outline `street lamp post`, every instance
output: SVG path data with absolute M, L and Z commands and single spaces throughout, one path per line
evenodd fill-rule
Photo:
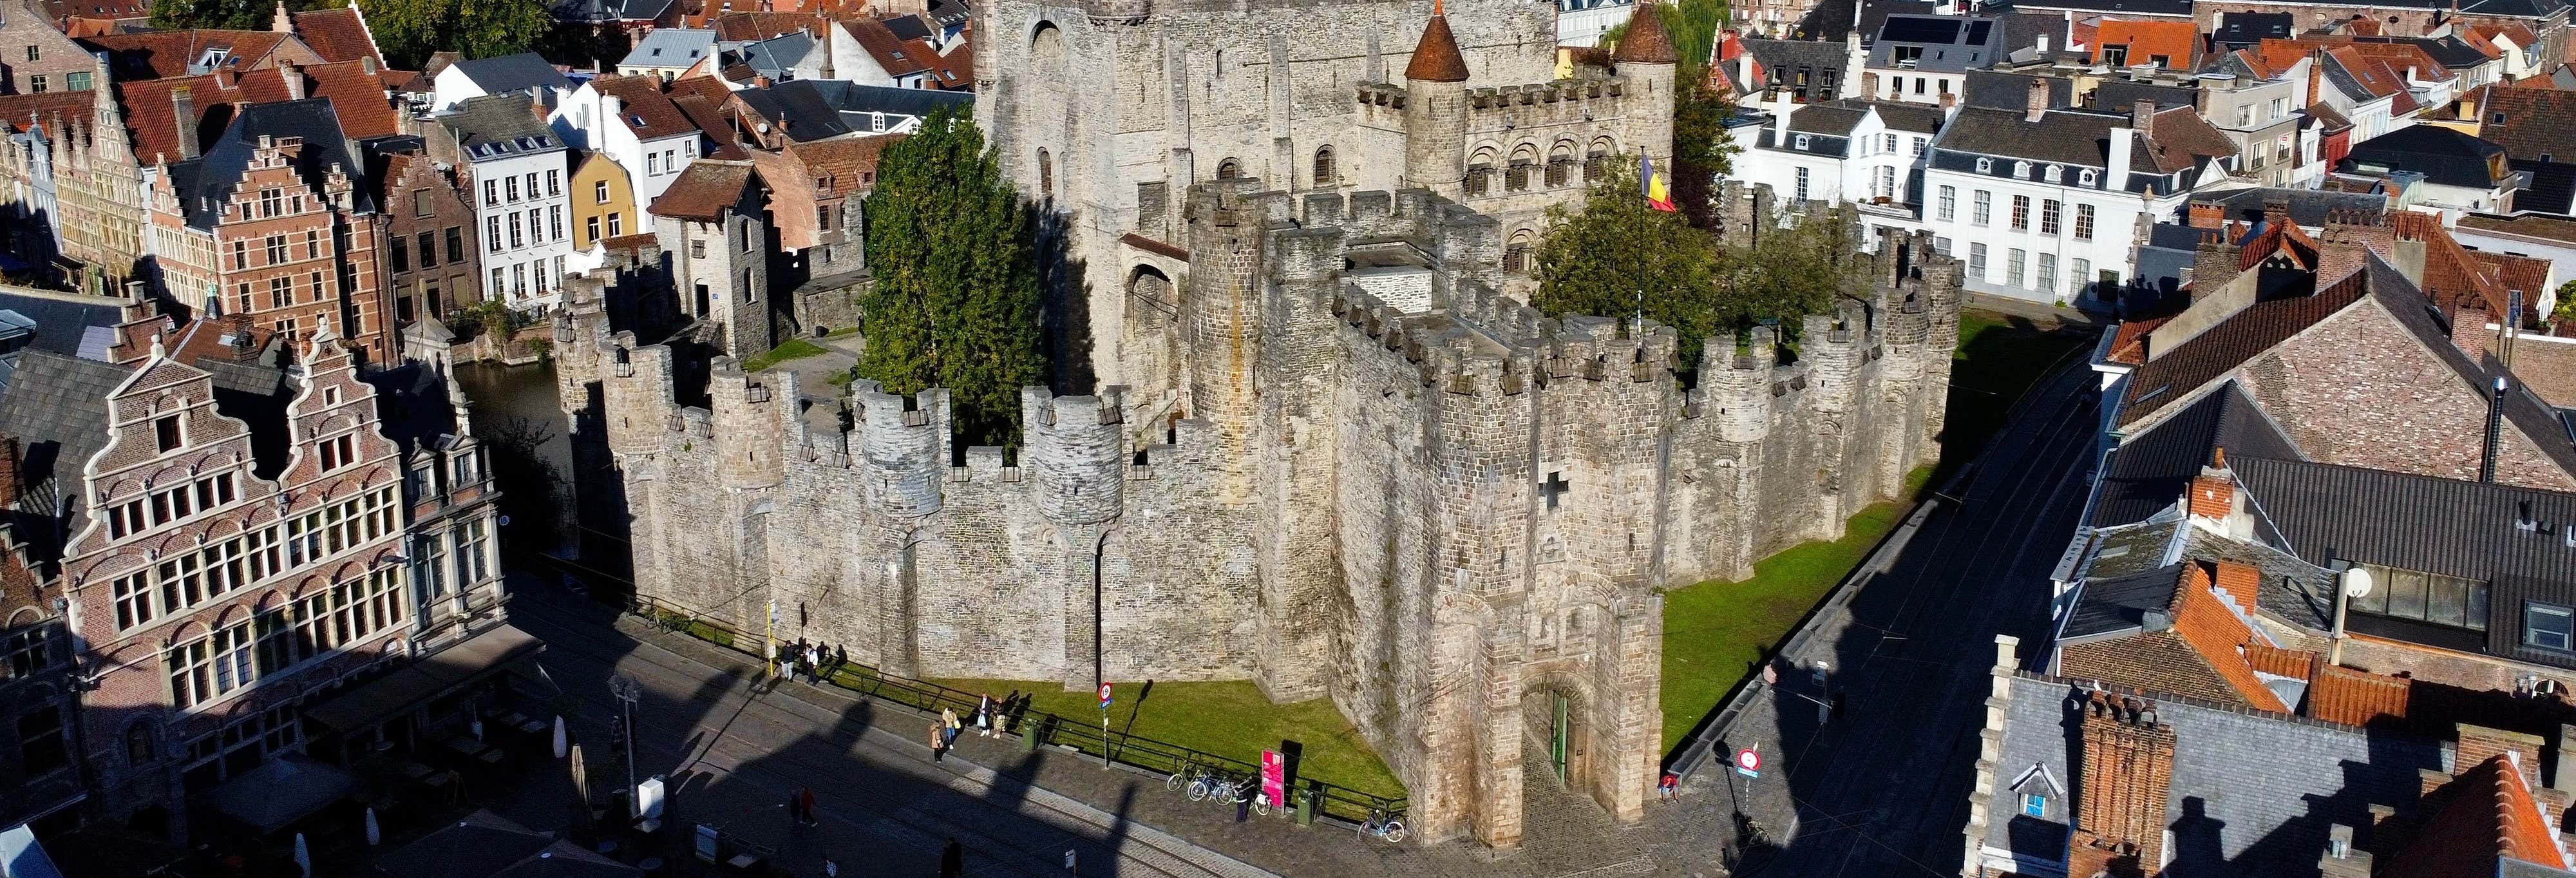
M 621 729 L 624 735 L 624 758 L 628 780 L 626 790 L 631 816 L 636 816 L 637 803 L 633 800 L 636 794 L 636 770 L 637 754 L 634 742 L 634 727 L 632 717 L 632 708 L 642 695 L 640 683 L 633 678 L 622 674 L 614 674 L 609 681 L 610 691 L 621 704 L 623 718 Z

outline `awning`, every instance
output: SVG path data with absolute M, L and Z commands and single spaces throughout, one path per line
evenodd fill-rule
M 262 833 L 274 832 L 348 795 L 357 785 L 348 772 L 295 753 L 284 753 L 252 771 L 226 782 L 207 795 L 206 801 L 224 815 Z
M 503 624 L 419 659 L 406 667 L 305 711 L 307 718 L 343 733 L 360 731 L 440 697 L 465 684 L 497 672 L 512 661 L 541 651 L 544 643 L 520 629 Z

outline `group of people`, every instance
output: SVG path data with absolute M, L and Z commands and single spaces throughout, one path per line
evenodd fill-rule
M 794 646 L 785 648 L 779 658 L 779 673 L 782 678 L 801 677 L 810 683 L 819 685 L 828 677 L 850 662 L 845 647 L 826 647 L 800 638 Z
M 1014 690 L 998 701 L 987 693 L 979 696 L 978 702 L 969 715 L 961 717 L 954 706 L 943 707 L 939 718 L 932 723 L 929 738 L 935 761 L 943 760 L 946 752 L 968 725 L 972 725 L 980 737 L 990 738 L 1007 734 L 1024 713 L 1034 696 Z

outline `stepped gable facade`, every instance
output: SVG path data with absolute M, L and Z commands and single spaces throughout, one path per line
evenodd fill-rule
M 1661 586 L 1748 574 L 1756 558 L 1803 540 L 1836 536 L 1852 511 L 1901 493 L 1907 472 L 1933 460 L 1958 322 L 1960 267 L 1921 236 L 1884 242 L 1838 313 L 1806 317 L 1794 363 L 1768 328 L 1710 344 L 1690 388 L 1676 372 L 1674 331 L 1649 322 L 1540 314 L 1501 291 L 1505 222 L 1432 191 L 1296 192 L 1238 178 L 1192 185 L 1173 220 L 1194 268 L 1172 295 L 1178 413 L 1117 385 L 1080 397 L 1026 389 L 1018 449 L 955 448 L 945 390 L 898 397 L 862 380 L 837 399 L 786 371 L 746 372 L 728 357 L 693 363 L 690 343 L 644 344 L 606 314 L 647 272 L 616 264 L 572 281 L 555 321 L 559 371 L 577 442 L 606 475 L 580 489 L 630 523 L 638 592 L 754 629 L 848 647 L 854 658 L 903 675 L 1057 680 L 1084 689 L 1101 680 L 1252 680 L 1278 701 L 1330 697 L 1409 787 L 1409 824 L 1431 839 L 1466 834 L 1505 847 L 1522 838 L 1523 743 L 1542 741 L 1559 698 L 1571 714 L 1570 782 L 1623 820 L 1639 818 L 1661 753 Z
M 1513 273 L 1496 281 L 1509 292 L 1526 294 L 1521 257 L 1535 248 L 1548 206 L 1581 200 L 1587 181 L 1642 153 L 1662 165 L 1671 153 L 1675 59 L 1668 43 L 1632 34 L 1633 47 L 1606 67 L 1588 66 L 1556 79 L 1554 7 L 1510 0 L 1247 4 L 1216 0 L 1086 0 L 1073 4 L 988 0 L 976 5 L 975 114 L 1018 188 L 1064 214 L 1070 270 L 1058 295 L 1087 304 L 1091 366 L 1102 384 L 1124 383 L 1141 399 L 1168 400 L 1180 383 L 1172 362 L 1156 353 L 1174 342 L 1173 291 L 1186 266 L 1184 196 L 1193 183 L 1247 176 L 1300 194 L 1426 188 L 1497 219 L 1504 244 L 1490 259 Z

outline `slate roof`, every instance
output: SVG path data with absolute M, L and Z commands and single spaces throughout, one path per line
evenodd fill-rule
M 527 152 L 539 152 L 564 149 L 548 126 L 533 113 L 531 104 L 525 97 L 514 94 L 495 94 L 475 97 L 461 102 L 449 111 L 435 118 L 454 132 L 460 147 L 468 151 L 468 161 L 479 161 Z
M 548 61 L 536 53 L 529 53 L 459 61 L 452 65 L 488 94 L 498 94 L 537 88 L 570 88 L 572 83 Z
M 86 461 L 106 445 L 109 414 L 106 397 L 129 377 L 132 368 L 38 349 L 21 353 L 6 385 L 0 387 L 0 435 L 16 436 L 21 445 L 22 512 L 47 519 L 51 533 L 20 533 L 38 546 L 40 557 L 49 557 L 62 537 L 60 521 L 82 494 L 81 473 Z
M 2375 194 L 2274 187 L 2254 187 L 2207 194 L 2195 200 L 2215 202 L 2222 206 L 2228 219 L 2255 223 L 2264 217 L 2267 203 L 2276 200 L 2284 203 L 2291 221 L 2301 226 L 2322 227 L 2329 212 L 2359 212 L 2374 216 L 2386 213 L 2389 209 L 2387 198 Z
M 2480 137 L 2503 147 L 2513 159 L 2536 160 L 2545 154 L 2560 161 L 2576 163 L 2576 92 L 2545 88 L 2487 88 L 2481 110 Z
M 1834 71 L 1838 77 L 1846 66 L 1846 45 L 1841 42 L 1824 42 L 1801 40 L 1779 40 L 1747 37 L 1740 40 L 1747 53 L 1751 54 L 1760 65 L 1776 73 L 1784 73 L 1803 65 L 1818 71 Z
M 1998 0 L 1987 4 L 1988 10 L 2069 10 L 2085 12 L 2189 17 L 2192 13 L 2192 0 Z
M 2114 129 L 2126 127 L 2132 122 L 2130 115 L 2073 110 L 2050 110 L 2036 122 L 2026 121 L 2022 110 L 1973 107 L 1959 110 L 1938 141 L 1940 148 L 1953 152 L 2105 168 L 2108 163 L 2108 140 Z M 2195 167 L 2203 156 L 2233 155 L 2233 146 L 2189 106 L 2157 112 L 2152 141 L 2141 137 L 2132 143 L 2130 171 L 2151 174 L 2171 173 Z
M 192 169 L 184 179 L 173 166 L 173 183 L 185 180 L 187 185 L 176 189 L 191 227 L 211 230 L 222 218 L 212 206 L 226 203 L 251 166 L 261 137 L 302 138 L 303 146 L 294 166 L 300 176 L 318 190 L 335 166 L 352 179 L 352 213 L 365 214 L 373 212 L 372 186 L 365 181 L 366 166 L 350 151 L 331 101 L 324 98 L 246 105 L 225 132 L 208 145 L 202 158 L 186 163 Z
M 747 89 L 733 94 L 746 107 L 774 125 L 783 125 L 788 138 L 801 142 L 859 133 L 878 133 L 871 128 L 870 114 L 881 113 L 898 117 L 925 117 L 941 107 L 970 107 L 974 98 L 971 93 L 858 85 L 840 80 L 798 80 L 762 89 Z
M 2514 194 L 2513 206 L 2516 211 L 2534 211 L 2564 215 L 2576 212 L 2576 164 L 2515 159 L 2508 162 L 2509 169 L 2528 175 L 2527 183 Z
M 2007 54 L 2035 47 L 2040 37 L 2045 36 L 2052 52 L 2063 50 L 2068 44 L 2070 23 L 2059 15 L 2020 13 L 1993 15 L 2002 29 L 1998 51 Z
M 348 62 L 371 58 L 381 70 L 384 63 L 377 45 L 355 6 L 291 13 L 291 22 L 295 35 L 326 62 Z
M 1794 29 L 1803 39 L 1828 41 L 1840 46 L 1845 37 L 1856 29 L 1866 40 L 1878 34 L 1882 23 L 1892 14 L 1935 14 L 1939 8 L 1930 0 L 1819 0 L 1799 21 Z M 1855 22 L 1855 5 L 1859 14 Z
M 2294 15 L 2287 13 L 2259 13 L 2229 12 L 2211 35 L 2216 43 L 2224 46 L 2243 47 L 2257 45 L 2264 39 L 2287 38 L 2293 36 L 2295 31 Z
M 712 30 L 683 28 L 659 28 L 646 35 L 620 62 L 620 66 L 655 66 L 686 67 L 716 51 L 716 35 Z
M 2243 454 L 2298 460 L 2304 456 L 2295 444 L 2235 381 L 2230 382 L 2140 434 L 2127 437 L 2104 462 L 2091 524 L 2102 527 L 2143 521 L 2173 506 L 2217 449 L 2225 448 L 2231 460 Z
M 2172 603 L 2185 564 L 2177 563 L 2134 574 L 2086 581 L 2059 634 L 2062 641 L 2140 629 L 2146 611 L 2165 611 Z
M 105 340 L 122 319 L 116 300 L 68 294 L 21 293 L 0 291 L 0 311 L 14 312 L 34 323 L 35 338 L 26 347 L 69 356 L 86 356 L 92 360 L 105 357 Z
M 747 163 L 701 160 L 691 164 L 649 206 L 648 211 L 654 215 L 699 220 L 716 220 L 722 211 L 737 204 L 753 173 L 753 167 Z
M 2439 125 L 2411 125 L 2355 144 L 2346 159 L 2347 163 L 2413 171 L 2424 174 L 2430 183 L 2482 189 L 2495 186 L 2501 180 L 2490 160 L 2505 155 L 2503 146 Z
M 2576 523 L 2576 494 L 2304 461 L 2230 457 L 2230 465 L 2262 515 L 2278 530 L 2288 550 L 2317 565 L 2348 560 L 2488 581 L 2509 577 L 2576 583 L 2576 551 L 2557 530 Z M 2553 529 L 2548 532 L 2520 528 L 2525 513 Z
M 2384 731 L 2363 729 L 2235 708 L 2208 706 L 2184 697 L 2153 697 L 2157 719 L 2174 731 L 2177 754 L 2170 774 L 2165 823 L 2173 834 L 2169 874 L 2239 878 L 2313 873 L 2331 825 L 2370 825 L 2369 805 L 2402 806 L 2416 802 L 2421 770 L 2442 768 L 2440 745 Z M 2037 767 L 2071 790 L 2080 786 L 2081 759 L 2074 758 L 2084 694 L 2066 680 L 2022 674 L 2004 705 L 2004 729 L 1995 771 L 1997 785 L 2012 784 Z M 2018 808 L 1997 808 L 1984 843 L 2041 861 L 2056 862 L 2065 855 L 2065 824 L 2017 816 Z
M 1893 50 L 1900 45 L 1926 49 L 1914 65 L 1918 70 L 1957 71 L 1982 67 L 1992 62 L 2000 35 L 1996 22 L 1990 18 L 1924 14 L 1895 14 L 1887 17 L 1878 30 L 1870 51 L 1869 66 L 1884 68 L 1894 66 Z
M 1970 70 L 1964 75 L 1960 102 L 1963 107 L 2021 111 L 2026 105 L 2031 74 L 1984 70 Z M 2072 106 L 2072 81 L 2064 77 L 2046 76 L 2050 91 L 2050 107 L 2057 108 Z
M 560 0 L 549 7 L 549 15 L 558 20 L 573 22 L 602 22 L 628 20 L 656 20 L 674 4 L 675 0 Z
M 1939 130 L 1943 114 L 1938 108 L 1920 104 L 1853 98 L 1798 106 L 1792 109 L 1789 128 L 1794 132 L 1846 137 L 1870 110 L 1876 109 L 1882 121 L 1890 130 L 1930 134 Z
M 740 57 L 756 72 L 773 80 L 781 80 L 793 74 L 798 65 L 804 63 L 809 54 L 817 50 L 818 44 L 813 38 L 801 32 L 792 32 L 744 45 L 740 50 Z
M 2190 86 L 2174 86 L 2107 77 L 2099 83 L 2093 97 L 2093 107 L 2098 110 L 2117 113 L 2130 113 L 2136 102 L 2142 100 L 2153 102 L 2159 108 L 2193 107 L 2197 103 L 2198 89 Z

